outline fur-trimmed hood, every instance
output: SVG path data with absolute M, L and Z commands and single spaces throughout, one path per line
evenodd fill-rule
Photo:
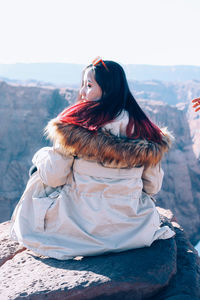
M 155 166 L 163 157 L 164 153 L 168 151 L 172 143 L 173 137 L 166 129 L 162 129 L 163 134 L 161 144 L 155 142 L 142 139 L 134 139 L 123 138 L 113 135 L 111 132 L 101 129 L 96 132 L 91 131 L 79 126 L 71 124 L 63 123 L 57 119 L 54 119 L 50 121 L 45 129 L 45 132 L 48 138 L 53 141 L 54 144 L 59 144 L 61 152 L 66 155 L 71 155 L 88 160 L 97 162 L 107 167 L 116 168 L 130 168 L 145 165 L 146 167 L 151 166 Z

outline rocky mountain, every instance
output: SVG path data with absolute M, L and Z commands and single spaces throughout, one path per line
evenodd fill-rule
M 0 64 L 0 77 L 5 78 L 10 78 L 14 80 L 34 80 L 46 82 L 50 82 L 57 85 L 67 85 L 72 87 L 78 87 L 81 79 L 80 75 L 82 71 L 85 66 L 80 64 L 58 63 L 16 63 L 14 64 Z M 136 80 L 140 81 L 157 80 L 168 82 L 176 81 L 180 82 L 192 80 L 200 80 L 200 67 L 196 66 L 166 66 L 144 65 L 130 64 L 124 65 L 122 64 L 123 67 L 129 80 Z
M 195 80 L 191 81 L 179 82 L 178 81 L 172 82 L 168 82 L 156 80 L 149 80 L 147 81 L 129 81 L 129 86 L 134 95 L 136 99 L 141 98 L 147 100 L 152 100 L 161 101 L 170 105 L 176 105 L 182 103 L 188 104 L 190 100 L 196 97 L 199 97 L 200 93 L 200 81 Z
M 198 115 L 193 112 L 189 103 L 191 97 L 197 96 L 198 92 L 198 83 L 195 81 L 190 83 L 183 83 L 178 85 L 150 82 L 146 82 L 143 86 L 138 83 L 131 86 L 138 101 L 149 116 L 160 126 L 167 126 L 173 133 L 175 137 L 175 141 L 173 147 L 163 161 L 163 168 L 165 172 L 165 176 L 161 192 L 157 196 L 157 201 L 158 205 L 172 210 L 178 221 L 185 230 L 194 245 L 200 238 L 200 175 L 199 146 L 200 119 Z M 1 122 L 0 131 L 0 136 L 1 140 L 0 147 L 0 222 L 8 220 L 25 187 L 28 177 L 28 171 L 31 164 L 31 159 L 33 155 L 39 148 L 48 144 L 43 135 L 43 129 L 49 120 L 54 117 L 65 107 L 76 100 L 77 90 L 70 88 L 62 88 L 30 86 L 10 85 L 4 82 L 0 82 L 0 118 Z M 171 99 L 170 105 L 160 100 L 166 100 L 162 95 Z
M 0 118 L 1 122 L 0 131 L 0 170 L 0 220 L 3 221 L 9 219 L 15 205 L 23 191 L 28 178 L 28 170 L 31 165 L 31 160 L 33 153 L 39 149 L 40 147 L 48 144 L 43 135 L 43 130 L 48 121 L 49 120 L 54 117 L 63 109 L 69 105 L 70 101 L 75 101 L 76 91 L 72 89 L 59 89 L 17 86 L 13 86 L 9 85 L 4 82 L 0 82 Z
M 175 140 L 172 148 L 168 154 L 165 157 L 162 163 L 165 175 L 161 191 L 160 191 L 156 197 L 160 206 L 171 209 L 175 215 L 179 223 L 183 226 L 194 244 L 200 239 L 200 161 L 198 158 L 198 153 L 193 150 L 197 147 L 195 141 L 192 137 L 191 124 L 191 116 L 186 109 L 179 109 L 179 107 L 174 107 L 160 102 L 141 100 L 140 103 L 143 108 L 155 123 L 159 125 L 160 127 L 167 126 L 169 130 L 173 133 Z M 195 128 L 200 131 L 200 126 L 196 123 Z

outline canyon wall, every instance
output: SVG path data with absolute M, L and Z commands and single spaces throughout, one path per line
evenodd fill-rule
M 0 205 L 0 222 L 8 220 L 25 187 L 28 177 L 28 171 L 31 165 L 31 160 L 34 153 L 41 147 L 48 145 L 43 135 L 43 130 L 48 121 L 54 117 L 68 105 L 75 102 L 77 91 L 71 88 L 66 88 L 56 89 L 52 87 L 41 87 L 10 85 L 4 82 L 0 82 L 0 117 L 1 121 L 0 132 Z M 161 192 L 156 196 L 157 204 L 165 208 L 170 208 L 179 222 L 183 227 L 194 245 L 200 238 L 200 170 L 199 151 L 200 114 L 194 114 L 186 96 L 187 89 L 184 85 L 174 88 L 174 83 L 171 87 L 168 83 L 168 98 L 173 98 L 171 102 L 176 104 L 170 105 L 162 101 L 162 90 L 148 91 L 145 97 L 142 93 L 142 84 L 135 93 L 137 100 L 149 116 L 160 126 L 167 126 L 173 133 L 175 137 L 175 141 L 171 150 L 165 157 L 162 164 L 165 174 Z M 183 97 L 179 95 L 183 95 L 184 103 L 180 103 Z M 177 90 L 176 98 L 172 97 Z

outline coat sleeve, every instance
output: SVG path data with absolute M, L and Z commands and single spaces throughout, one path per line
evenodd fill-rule
M 65 156 L 54 149 L 56 148 L 50 147 L 45 147 L 40 149 L 40 150 L 36 152 L 32 160 L 33 164 L 37 167 L 39 174 L 43 183 L 49 186 L 54 187 L 60 186 L 65 184 L 68 176 L 71 170 L 74 158 L 73 156 Z
M 153 195 L 159 192 L 161 188 L 163 179 L 164 173 L 161 167 L 161 165 L 159 162 L 157 165 L 153 167 L 149 167 L 145 168 L 144 169 L 142 176 L 143 184 L 143 191 L 150 195 Z

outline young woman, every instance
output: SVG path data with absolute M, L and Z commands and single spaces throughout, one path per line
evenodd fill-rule
M 171 141 L 170 135 L 161 130 L 151 122 L 139 106 L 130 91 L 128 85 L 124 71 L 120 65 L 112 61 L 104 61 L 99 58 L 83 70 L 82 84 L 76 104 L 66 109 L 56 118 L 50 121 L 46 128 L 47 135 L 53 142 L 53 147 L 46 147 L 39 150 L 33 157 L 33 162 L 37 169 L 30 178 L 25 191 L 13 215 L 13 221 L 11 231 L 11 236 L 36 253 L 59 259 L 68 259 L 78 256 L 85 256 L 101 254 L 109 252 L 118 252 L 130 249 L 149 246 L 157 239 L 168 239 L 176 234 L 167 226 L 160 226 L 160 219 L 153 200 L 152 195 L 157 193 L 161 188 L 163 173 L 160 164 L 162 156 L 169 149 Z

